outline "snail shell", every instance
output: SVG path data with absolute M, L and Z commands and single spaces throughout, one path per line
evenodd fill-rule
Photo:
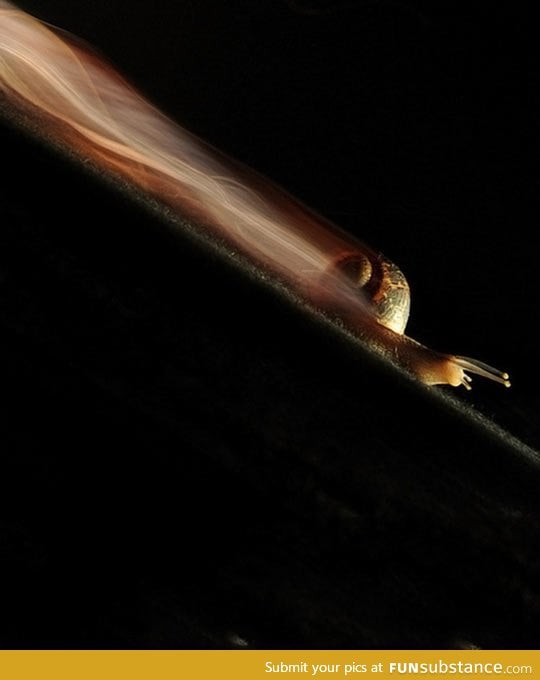
M 405 276 L 397 266 L 382 256 L 378 256 L 370 250 L 363 248 L 363 252 L 358 251 L 348 254 L 336 262 L 335 266 L 347 279 L 353 287 L 361 291 L 370 301 L 372 311 L 381 325 L 399 334 L 403 334 L 408 321 L 410 310 L 410 288 Z

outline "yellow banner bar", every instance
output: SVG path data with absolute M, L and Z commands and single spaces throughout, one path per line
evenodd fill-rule
M 216 680 L 233 678 L 237 680 L 298 680 L 312 678 L 320 680 L 404 678 L 469 678 L 473 677 L 522 676 L 529 678 L 540 678 L 540 651 L 498 651 L 478 650 L 432 651 L 262 651 L 239 650 L 232 651 L 0 651 L 0 679 L 13 680 L 106 680 L 110 678 L 116 680 Z

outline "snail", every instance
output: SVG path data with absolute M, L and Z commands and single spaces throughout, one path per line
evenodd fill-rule
M 86 163 L 90 162 L 102 173 L 122 180 L 176 216 L 173 224 L 209 241 L 237 260 L 249 263 L 263 278 L 274 282 L 309 308 L 325 314 L 370 347 L 426 384 L 462 385 L 470 390 L 470 372 L 509 386 L 509 375 L 476 360 L 432 351 L 404 334 L 410 307 L 410 290 L 404 275 L 392 262 L 318 215 L 265 178 L 223 154 L 173 122 L 138 94 L 116 71 L 86 45 L 40 22 L 5 0 L 0 0 L 0 98 L 3 108 L 39 136 L 46 138 Z

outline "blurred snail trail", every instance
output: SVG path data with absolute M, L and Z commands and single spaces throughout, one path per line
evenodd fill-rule
M 113 68 L 76 40 L 62 35 L 3 0 L 0 1 L 0 88 L 8 105 L 33 129 L 105 173 L 120 178 L 169 209 L 192 234 L 209 241 L 237 261 L 255 269 L 261 278 L 279 287 L 310 310 L 318 312 L 355 336 L 358 341 L 426 384 L 446 384 L 470 388 L 470 372 L 510 387 L 509 375 L 474 359 L 435 352 L 404 335 L 410 306 L 408 282 L 395 264 L 316 214 L 263 177 L 228 158 L 174 123 L 134 91 Z

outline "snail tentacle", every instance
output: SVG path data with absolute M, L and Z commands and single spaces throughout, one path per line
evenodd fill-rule
M 452 358 L 458 366 L 465 370 L 501 384 L 507 387 L 511 386 L 508 373 L 499 370 L 481 361 L 471 358 L 459 356 L 456 356 Z M 468 375 L 469 381 L 472 380 Z

